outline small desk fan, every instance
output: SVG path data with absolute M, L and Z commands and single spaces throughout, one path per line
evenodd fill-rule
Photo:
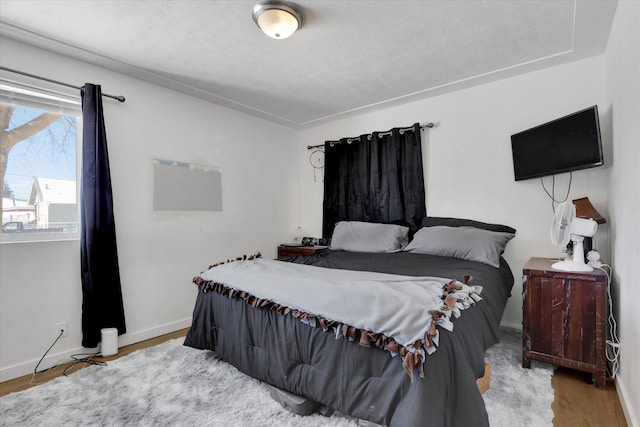
M 576 208 L 572 202 L 567 201 L 560 204 L 556 209 L 551 229 L 551 240 L 553 244 L 561 248 L 566 246 L 570 239 L 573 243 L 573 256 L 572 260 L 566 260 L 557 262 L 552 265 L 552 268 L 563 271 L 578 272 L 588 272 L 593 271 L 593 268 L 585 263 L 583 244 L 584 237 L 590 237 L 594 236 L 597 230 L 597 222 L 592 219 L 576 218 Z

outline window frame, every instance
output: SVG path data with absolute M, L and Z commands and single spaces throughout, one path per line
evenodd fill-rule
M 34 243 L 68 241 L 76 241 L 80 239 L 81 216 L 80 203 L 82 144 L 82 115 L 81 98 L 79 94 L 75 95 L 44 88 L 5 78 L 0 78 L 0 101 L 4 103 L 13 103 L 19 106 L 68 115 L 76 116 L 76 177 L 75 181 L 76 191 L 76 232 L 7 233 L 0 233 L 0 245 L 20 243 Z

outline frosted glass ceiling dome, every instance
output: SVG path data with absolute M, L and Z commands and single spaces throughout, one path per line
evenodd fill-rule
M 301 9 L 292 3 L 284 1 L 269 0 L 256 4 L 253 9 L 253 19 L 261 30 L 268 36 L 275 39 L 284 39 L 290 36 L 302 26 L 303 22 L 303 17 Z

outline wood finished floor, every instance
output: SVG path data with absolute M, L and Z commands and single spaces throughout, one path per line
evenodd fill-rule
M 614 383 L 609 380 L 605 390 L 598 389 L 592 384 L 588 384 L 583 373 L 563 368 L 557 368 L 552 378 L 552 384 L 555 394 L 555 399 L 552 407 L 555 417 L 552 424 L 556 427 L 623 427 L 627 426 Z M 0 396 L 26 389 L 48 381 L 63 374 L 65 366 L 60 366 L 53 371 L 37 374 L 34 380 L 37 384 L 31 385 L 33 375 L 29 375 L 0 383 Z M 187 328 L 162 336 L 121 348 L 116 356 L 95 359 L 107 362 L 129 354 L 137 350 L 157 345 L 171 339 L 186 336 Z M 83 365 L 76 365 L 68 373 L 81 369 Z

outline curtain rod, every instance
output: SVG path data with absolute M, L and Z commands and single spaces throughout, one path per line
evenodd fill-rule
M 2 66 L 0 66 L 0 70 L 8 71 L 9 72 L 19 74 L 41 80 L 60 85 L 76 89 L 82 91 L 84 90 L 84 87 L 80 87 L 69 84 L 29 73 L 20 71 Z M 102 96 L 108 97 L 116 100 L 122 103 L 126 102 L 124 96 L 116 96 L 104 93 L 102 93 Z
M 432 122 L 429 122 L 424 124 L 420 124 L 420 129 L 431 128 L 438 125 Z M 320 148 L 324 147 L 324 144 L 320 144 L 318 145 L 311 145 L 307 146 L 308 150 Z M 405 128 L 400 128 L 399 131 L 403 132 L 413 130 L 413 126 Z M 378 135 L 383 136 L 391 134 L 391 130 L 387 132 L 379 132 Z M 352 142 L 360 139 L 358 138 L 347 138 L 347 142 Z M 339 139 L 338 141 L 328 141 L 334 143 L 340 143 Z M 368 139 L 371 140 L 371 135 L 368 135 Z

